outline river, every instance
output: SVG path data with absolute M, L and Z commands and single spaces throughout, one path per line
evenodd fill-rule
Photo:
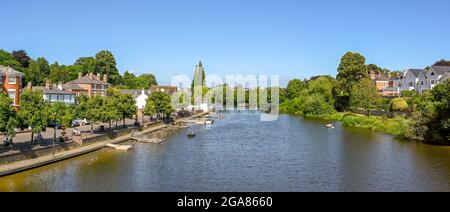
M 0 178 L 0 191 L 243 191 L 426 191 L 450 191 L 450 148 L 397 140 L 390 136 L 365 130 L 346 128 L 339 125 L 334 129 L 328 129 L 323 126 L 328 122 L 283 115 L 276 122 L 260 122 L 258 113 L 245 112 L 226 113 L 225 119 L 217 121 L 212 127 L 199 125 L 189 128 L 197 133 L 197 137 L 193 139 L 186 138 L 187 128 L 173 135 L 164 144 L 135 144 L 134 149 L 128 152 L 122 152 L 106 149 L 69 160 L 13 175 Z

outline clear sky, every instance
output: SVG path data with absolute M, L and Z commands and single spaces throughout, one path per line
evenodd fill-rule
M 290 78 L 307 78 L 314 75 L 323 74 L 335 75 L 340 57 L 347 51 L 358 51 L 366 57 L 368 62 L 395 70 L 409 68 L 422 68 L 442 58 L 450 59 L 450 0 L 338 0 L 158 0 L 126 0 L 53 0 L 27 1 L 1 0 L 1 17 L 0 47 L 8 51 L 24 49 L 34 58 L 41 56 L 45 57 L 51 62 L 57 61 L 63 64 L 72 64 L 78 57 L 94 55 L 98 51 L 105 49 L 112 51 L 116 58 L 120 71 L 129 70 L 136 74 L 145 73 L 154 73 L 161 85 L 169 83 L 172 76 L 176 74 L 192 74 L 195 65 L 199 60 L 203 61 L 207 74 L 280 74 L 284 85 Z

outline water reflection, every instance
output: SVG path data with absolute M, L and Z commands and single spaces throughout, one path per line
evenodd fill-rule
M 211 127 L 197 126 L 176 133 L 165 143 L 157 145 L 143 144 L 135 144 L 135 148 L 127 153 L 108 150 L 104 150 L 52 165 L 6 177 L 0 178 L 0 191 L 450 191 L 450 149 L 446 147 L 438 147 L 396 140 L 389 136 L 364 130 L 344 128 L 338 124 L 336 129 L 328 129 L 323 126 L 328 122 L 317 120 L 305 120 L 301 117 L 283 116 L 276 122 L 259 122 L 259 115 L 254 113 L 230 113 Z M 186 136 L 187 130 L 194 130 L 197 134 L 196 138 L 189 140 Z

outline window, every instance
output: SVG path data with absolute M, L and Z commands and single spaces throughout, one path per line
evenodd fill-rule
M 421 85 L 424 85 L 424 81 L 421 81 Z
M 434 76 L 435 75 L 433 71 L 431 74 L 431 76 Z
M 9 84 L 17 84 L 16 79 L 15 77 L 9 77 Z
M 13 99 L 13 105 L 16 105 L 16 91 L 13 91 L 9 90 L 8 92 L 8 96 L 12 99 Z
M 3 78 L 0 74 L 0 84 L 3 84 Z
M 431 85 L 434 85 L 435 83 L 435 81 L 433 80 L 431 80 Z
M 411 82 L 409 82 L 409 87 L 413 87 L 413 83 Z

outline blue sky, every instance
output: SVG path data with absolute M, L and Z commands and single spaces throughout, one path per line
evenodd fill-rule
M 442 58 L 450 59 L 450 0 L 390 0 L 357 1 L 353 0 L 173 0 L 146 1 L 130 0 L 126 1 L 102 0 L 55 0 L 25 1 L 1 0 L 2 22 L 2 31 L 0 35 L 0 48 L 10 51 L 23 48 L 34 58 L 44 56 L 51 62 L 57 61 L 63 64 L 72 64 L 78 57 L 94 55 L 98 51 L 105 49 L 112 51 L 116 58 L 120 71 L 130 70 L 134 73 L 154 73 L 161 85 L 169 83 L 172 76 L 176 74 L 191 74 L 197 61 L 202 60 L 208 74 L 279 74 L 284 85 L 290 78 L 307 78 L 314 75 L 323 74 L 335 75 L 340 58 L 346 51 L 358 51 L 366 57 L 368 62 L 395 70 L 415 67 L 419 68 L 427 66 Z

